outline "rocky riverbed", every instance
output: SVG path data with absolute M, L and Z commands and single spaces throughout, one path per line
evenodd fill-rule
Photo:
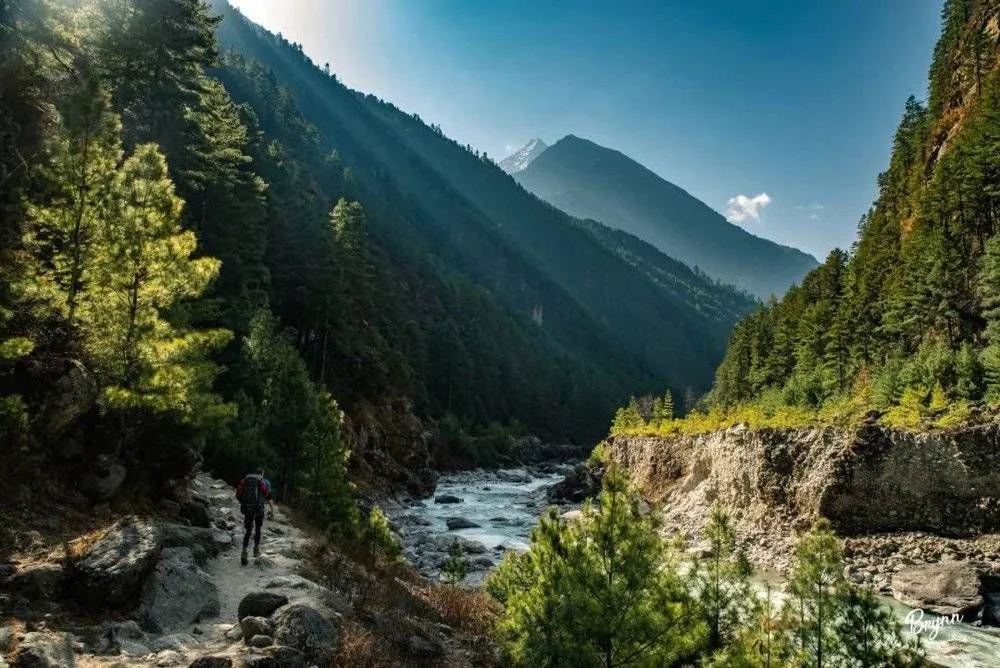
M 548 491 L 573 470 L 573 464 L 559 463 L 493 471 L 473 471 L 445 474 L 440 478 L 433 496 L 425 499 L 408 498 L 388 499 L 380 501 L 402 543 L 406 559 L 426 577 L 439 578 L 451 544 L 457 540 L 463 547 L 470 568 L 466 584 L 479 585 L 489 570 L 500 561 L 507 550 L 524 550 L 528 548 L 530 532 L 549 504 Z M 568 511 L 574 507 L 567 504 L 562 507 Z

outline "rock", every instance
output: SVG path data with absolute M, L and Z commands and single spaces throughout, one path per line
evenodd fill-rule
M 229 629 L 225 632 L 224 637 L 229 640 L 240 640 L 244 638 L 244 633 L 242 629 L 240 624 L 235 624 Z
M 127 468 L 120 464 L 110 464 L 97 473 L 88 473 L 82 476 L 77 484 L 78 490 L 93 503 L 97 503 L 110 500 L 117 493 L 124 481 L 127 474 Z
M 270 647 L 265 650 L 267 656 L 271 657 L 276 661 L 279 668 L 305 668 L 306 663 L 303 653 L 298 650 L 291 647 L 277 645 Z
M 476 557 L 472 562 L 475 567 L 483 569 L 491 569 L 494 565 L 494 561 L 489 557 L 484 555 Z
M 462 541 L 462 546 L 465 552 L 469 554 L 484 554 L 487 552 L 487 548 L 482 542 L 467 540 Z
M 182 661 L 182 657 L 177 651 L 171 650 L 164 650 L 159 652 L 155 655 L 154 662 L 157 667 L 166 667 L 180 665 Z
M 9 586 L 10 590 L 20 593 L 32 600 L 54 600 L 60 598 L 65 582 L 65 569 L 59 564 L 43 563 L 30 565 L 20 570 L 10 579 Z
M 982 597 L 980 591 L 980 579 L 976 569 L 966 562 L 947 561 L 904 568 L 892 575 L 892 596 L 909 607 L 921 608 L 928 612 L 946 616 L 956 613 L 964 617 L 974 615 L 982 605 Z
M 433 641 L 418 635 L 413 635 L 406 641 L 405 650 L 408 655 L 414 658 L 421 659 L 428 659 L 441 656 L 445 653 L 445 649 L 442 643 L 438 641 Z
M 232 668 L 233 665 L 231 657 L 221 656 L 204 656 L 196 659 L 189 664 L 189 668 Z
M 288 603 L 288 597 L 283 595 L 264 591 L 248 593 L 241 601 L 238 607 L 238 619 L 241 620 L 248 616 L 265 617 L 269 617 L 279 608 Z
M 452 517 L 446 519 L 446 524 L 449 530 L 454 530 L 470 528 L 478 528 L 482 526 L 465 518 L 459 517 Z
M 453 504 L 462 503 L 463 499 L 454 495 L 446 494 L 435 497 L 435 504 Z
M 241 637 L 248 641 L 257 635 L 262 635 L 271 636 L 274 632 L 274 627 L 270 620 L 264 617 L 256 616 L 247 616 L 240 620 Z
M 294 604 L 279 610 L 274 618 L 275 630 L 274 639 L 277 644 L 289 646 L 301 651 L 308 662 L 321 666 L 331 665 L 339 645 L 339 636 L 340 616 L 336 615 L 333 622 L 325 618 L 313 608 L 300 604 Z
M 182 504 L 179 513 L 180 516 L 189 520 L 192 526 L 204 528 L 210 528 L 212 525 L 211 519 L 207 505 L 196 500 L 192 500 Z
M 65 433 L 70 426 L 78 420 L 94 406 L 98 397 L 98 386 L 94 377 L 80 361 L 67 359 L 65 370 L 46 393 L 46 397 L 39 410 L 35 423 L 38 433 L 44 441 L 52 443 Z
M 490 518 L 489 522 L 496 524 L 504 525 L 509 524 L 510 520 L 508 518 L 501 516 Z
M 97 654 L 114 655 L 121 653 L 135 653 L 133 652 L 126 652 L 126 648 L 133 648 L 144 639 L 144 634 L 139 625 L 133 621 L 113 622 L 105 624 L 102 628 L 97 650 Z
M 159 526 L 159 531 L 163 547 L 191 547 L 197 559 L 201 554 L 207 559 L 218 555 L 232 546 L 233 542 L 232 535 L 228 532 L 216 529 L 188 526 L 171 523 L 164 523 Z M 199 563 L 204 563 L 199 559 Z
M 578 465 L 560 482 L 549 489 L 548 494 L 550 502 L 563 502 L 580 503 L 590 497 L 596 497 L 600 490 L 604 470 L 600 467 L 585 462 Z
M 274 644 L 274 640 L 271 636 L 263 634 L 257 634 L 251 637 L 248 644 L 253 647 L 262 648 L 270 646 Z
M 242 664 L 243 668 L 279 668 L 278 662 L 271 656 L 259 654 L 245 656 Z
M 0 656 L 1 656 L 7 653 L 13 643 L 15 636 L 15 630 L 13 626 L 2 626 L 0 629 Z
M 210 577 L 197 566 L 190 547 L 164 548 L 154 570 L 143 587 L 138 616 L 148 630 L 157 633 L 162 633 L 188 625 L 203 618 L 217 615 L 220 610 L 219 592 L 217 587 Z
M 517 471 L 512 471 L 498 470 L 495 475 L 498 479 L 505 482 L 520 484 L 530 483 L 531 479 L 530 476 L 523 472 Z
M 137 518 L 129 517 L 117 522 L 72 565 L 70 583 L 76 596 L 81 602 L 98 607 L 117 607 L 132 601 L 145 578 L 153 570 L 160 551 L 160 543 L 155 526 Z
M 1000 593 L 987 593 L 983 595 L 984 601 L 982 620 L 984 625 L 996 626 L 1000 626 Z
M 76 665 L 70 635 L 36 631 L 27 633 L 21 641 L 14 659 L 13 666 L 17 668 L 70 668 Z
M 184 634 L 171 634 L 154 639 L 149 645 L 151 651 L 156 652 L 171 650 L 178 652 L 183 652 L 190 647 L 195 646 L 198 642 L 192 635 Z

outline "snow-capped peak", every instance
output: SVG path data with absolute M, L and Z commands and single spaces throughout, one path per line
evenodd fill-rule
M 530 141 L 522 148 L 505 158 L 500 163 L 501 168 L 510 174 L 514 174 L 527 168 L 533 160 L 536 158 L 549 147 L 540 139 L 536 138 Z

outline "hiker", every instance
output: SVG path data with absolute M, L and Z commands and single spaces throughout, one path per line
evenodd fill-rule
M 265 504 L 269 506 L 268 518 L 273 519 L 274 507 L 271 497 L 270 486 L 264 477 L 264 472 L 262 468 L 258 468 L 254 473 L 247 474 L 240 482 L 237 488 L 236 495 L 241 505 L 241 509 L 243 513 L 245 530 L 241 558 L 241 564 L 245 566 L 248 562 L 248 556 L 247 552 L 252 530 L 254 534 L 254 558 L 261 556 L 259 547 Z

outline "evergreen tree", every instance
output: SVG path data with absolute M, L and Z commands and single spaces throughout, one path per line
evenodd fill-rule
M 551 513 L 533 533 L 533 544 L 527 555 L 512 563 L 523 572 L 510 574 L 511 565 L 503 568 L 499 586 L 506 607 L 499 628 L 503 644 L 513 661 L 519 665 L 565 665 L 588 666 L 661 665 L 688 660 L 697 654 L 704 640 L 704 624 L 697 620 L 686 584 L 679 573 L 678 557 L 672 545 L 663 541 L 650 514 L 640 513 L 637 496 L 628 488 L 621 474 L 611 470 L 605 477 L 597 503 L 585 505 L 582 517 L 569 525 Z M 514 584 L 529 585 L 515 591 Z
M 789 599 L 784 608 L 790 626 L 794 628 L 795 641 L 797 650 L 808 664 L 820 668 L 826 665 L 835 665 L 838 643 L 836 632 L 836 623 L 842 611 L 842 598 L 847 586 L 844 578 L 840 544 L 825 520 L 820 520 L 796 545 L 792 569 L 789 580 Z
M 994 237 L 987 242 L 980 271 L 979 280 L 980 297 L 982 305 L 982 314 L 986 322 L 985 337 L 988 343 L 982 355 L 987 394 L 991 401 L 1000 400 L 1000 238 Z
M 93 260 L 94 246 L 100 243 L 99 236 L 110 222 L 114 176 L 121 162 L 120 125 L 110 106 L 109 96 L 100 86 L 92 70 L 84 64 L 80 69 L 72 90 L 63 106 L 63 131 L 52 135 L 48 163 L 40 170 L 46 180 L 55 186 L 44 202 L 29 205 L 27 211 L 29 221 L 24 240 L 25 248 L 34 258 L 31 291 L 35 299 L 43 299 L 49 308 L 62 313 L 71 327 L 75 324 L 80 291 L 84 289 Z
M 734 641 L 741 626 L 745 624 L 749 615 L 748 606 L 753 597 L 749 581 L 751 569 L 745 555 L 738 546 L 728 516 L 718 503 L 712 506 L 710 517 L 704 532 L 710 554 L 698 562 L 694 572 L 695 594 L 708 628 L 708 651 L 718 650 Z
M 457 585 L 465 579 L 468 571 L 468 560 L 465 556 L 462 544 L 455 538 L 449 547 L 448 555 L 442 568 L 442 574 L 446 582 L 451 585 Z

